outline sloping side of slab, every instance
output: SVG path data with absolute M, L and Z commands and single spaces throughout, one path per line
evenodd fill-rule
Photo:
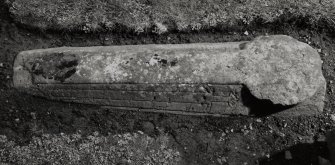
M 250 42 L 212 43 L 169 45 L 142 45 L 72 48 L 65 47 L 21 52 L 17 57 L 14 66 L 14 86 L 30 93 L 48 98 L 81 103 L 96 104 L 106 106 L 140 109 L 171 111 L 201 111 L 201 113 L 219 113 L 225 111 L 229 114 L 251 114 L 253 104 L 245 105 L 242 89 L 244 85 L 250 93 L 246 98 L 253 97 L 259 100 L 264 100 L 290 108 L 297 104 L 301 105 L 313 105 L 313 110 L 322 111 L 325 87 L 325 80 L 321 71 L 321 60 L 316 50 L 305 44 L 287 36 L 271 36 L 259 37 Z M 161 94 L 168 99 L 162 101 L 157 100 Z M 236 99 L 238 104 L 231 106 L 232 98 Z M 155 91 L 159 89 L 169 89 L 173 91 Z M 215 95 L 220 89 L 224 89 L 219 95 Z M 181 92 L 182 86 L 187 92 Z M 241 109 L 237 112 L 229 109 Z

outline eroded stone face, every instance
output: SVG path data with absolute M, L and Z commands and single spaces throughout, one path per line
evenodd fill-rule
M 171 45 L 139 45 L 119 46 L 71 48 L 67 47 L 26 51 L 20 53 L 15 61 L 14 72 L 14 84 L 16 88 L 33 89 L 39 84 L 155 84 L 219 84 L 224 85 L 233 84 L 246 86 L 253 96 L 262 100 L 268 100 L 275 104 L 288 105 L 295 105 L 311 98 L 321 89 L 325 89 L 325 81 L 321 71 L 321 60 L 317 51 L 306 44 L 284 35 L 270 36 L 259 37 L 249 42 L 209 43 Z M 91 98 L 96 97 L 92 94 Z
M 258 98 L 271 100 L 274 104 L 290 105 L 299 103 L 315 94 L 315 93 L 320 86 L 324 85 L 325 80 L 322 74 L 321 68 L 322 66 L 322 62 L 317 51 L 308 45 L 286 36 L 271 36 L 267 37 L 260 37 L 247 44 L 244 52 L 241 58 L 246 59 L 240 70 L 244 75 L 242 82 L 247 85 L 253 95 Z

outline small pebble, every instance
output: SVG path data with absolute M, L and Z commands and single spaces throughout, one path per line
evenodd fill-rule
M 280 137 L 284 137 L 287 136 L 283 133 L 278 131 L 277 133 Z
M 35 112 L 31 112 L 30 114 L 33 119 L 36 120 L 36 113 Z
M 268 158 L 270 158 L 270 154 L 268 154 L 264 155 Z
M 331 114 L 330 116 L 331 120 L 335 122 L 335 114 Z
M 226 133 L 222 132 L 221 136 L 223 137 L 226 136 Z
M 290 151 L 285 151 L 285 159 L 287 160 L 291 160 L 292 158 L 293 160 L 292 155 Z
M 93 132 L 94 137 L 95 136 L 99 136 L 99 132 L 98 131 L 94 131 L 96 132 Z
M 244 35 L 248 35 L 247 36 L 250 34 L 248 33 L 250 32 L 246 31 L 245 30 Z
M 205 88 L 201 86 L 199 89 L 201 92 L 205 92 L 206 94 L 206 89 Z
M 252 130 L 253 130 L 253 127 L 251 123 L 249 125 L 249 129 Z
M 221 159 L 218 158 L 217 161 L 220 163 L 218 164 L 223 164 L 221 160 Z
M 259 123 L 263 121 L 260 119 L 256 119 L 257 120 L 255 121 Z

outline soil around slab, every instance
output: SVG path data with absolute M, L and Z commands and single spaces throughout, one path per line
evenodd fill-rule
M 299 20 L 311 26 L 318 27 L 318 23 L 325 22 L 334 28 L 334 13 L 335 3 L 332 1 L 294 0 L 296 1 L 284 0 L 280 1 L 272 0 L 242 0 L 238 1 L 232 0 L 201 0 L 197 1 L 181 0 L 160 1 L 156 0 L 117 0 L 111 1 L 97 0 L 63 1 L 41 0 L 7 0 L 6 2 L 15 21 L 23 24 L 27 26 L 44 29 L 92 32 L 98 32 L 105 31 L 112 32 L 119 31 L 137 33 L 150 32 L 160 34 L 175 31 L 183 32 L 198 31 L 215 28 L 224 30 L 256 23 L 275 23 L 281 21 L 287 22 Z
M 96 130 L 103 134 L 114 133 L 134 132 L 141 130 L 153 137 L 159 134 L 158 128 L 163 128 L 164 132 L 168 133 L 179 146 L 179 150 L 183 155 L 183 164 L 218 164 L 227 162 L 231 164 L 242 164 L 246 162 L 250 164 L 317 164 L 319 156 L 329 159 L 329 154 L 323 137 L 327 131 L 333 129 L 335 122 L 329 118 L 333 113 L 333 107 L 335 107 L 334 83 L 335 69 L 334 60 L 335 36 L 326 30 L 309 28 L 302 24 L 271 24 L 259 26 L 241 27 L 239 31 L 220 31 L 212 30 L 190 33 L 170 33 L 162 35 L 146 34 L 136 35 L 124 33 L 115 33 L 111 34 L 105 33 L 94 34 L 76 33 L 68 33 L 60 31 L 48 31 L 42 32 L 35 29 L 27 29 L 14 23 L 4 5 L 0 4 L 0 64 L 0 112 L 0 134 L 6 136 L 22 145 L 27 144 L 33 136 L 40 136 L 46 133 L 58 134 L 62 132 L 68 134 L 77 133 L 80 129 L 83 134 L 91 134 Z M 250 118 L 240 117 L 230 117 L 226 118 L 186 116 L 174 115 L 131 112 L 123 112 L 112 110 L 104 110 L 94 106 L 49 101 L 39 98 L 24 94 L 12 88 L 11 81 L 14 58 L 20 51 L 33 49 L 66 46 L 88 46 L 107 45 L 183 43 L 206 42 L 220 42 L 250 40 L 257 36 L 267 34 L 282 34 L 289 35 L 318 49 L 323 61 L 323 73 L 327 81 L 327 93 L 324 112 L 320 115 L 295 117 L 287 116 L 277 117 L 271 116 Z M 293 159 L 285 160 L 285 153 L 288 149 L 291 153 Z M 36 118 L 31 117 L 34 112 Z M 243 34 L 248 30 L 248 35 Z

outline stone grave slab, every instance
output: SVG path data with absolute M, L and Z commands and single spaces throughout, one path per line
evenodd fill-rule
M 93 104 L 112 109 L 169 113 L 199 115 L 258 115 L 275 113 L 284 114 L 288 113 L 293 115 L 304 114 L 315 114 L 323 111 L 326 83 L 321 70 L 322 62 L 317 51 L 308 45 L 285 35 L 260 36 L 251 41 L 219 43 L 207 43 L 185 44 L 106 46 L 86 47 L 64 47 L 23 51 L 15 59 L 13 83 L 15 88 L 33 95 L 60 101 L 88 104 Z

